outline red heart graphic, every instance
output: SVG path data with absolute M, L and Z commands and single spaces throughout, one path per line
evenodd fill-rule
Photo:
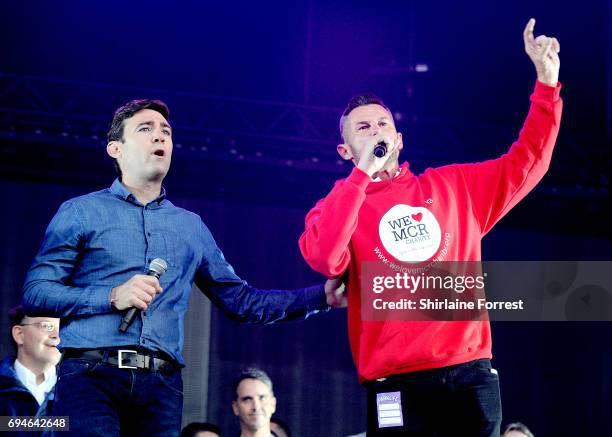
M 423 214 L 421 213 L 416 213 L 418 214 L 413 214 L 412 213 L 411 218 L 418 222 L 420 222 L 423 216 Z

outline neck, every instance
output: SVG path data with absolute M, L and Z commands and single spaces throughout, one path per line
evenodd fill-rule
M 39 385 L 45 381 L 45 371 L 47 371 L 50 365 L 48 364 L 43 364 L 37 363 L 23 356 L 18 356 L 17 358 L 20 363 L 34 374 L 36 378 L 36 384 Z
M 241 427 L 241 432 L 240 437 L 268 437 L 272 436 L 269 424 L 268 425 L 263 427 L 256 430 L 251 430 L 244 427 Z
M 380 170 L 372 176 L 372 179 L 379 178 L 382 180 L 390 180 L 394 178 L 397 173 L 399 169 L 399 165 L 397 160 L 392 163 L 387 165 Z
M 133 180 L 124 176 L 122 179 L 122 184 L 135 196 L 138 201 L 144 205 L 146 205 L 160 195 L 161 191 L 161 184 L 162 180 L 150 181 L 145 181 L 145 182 Z

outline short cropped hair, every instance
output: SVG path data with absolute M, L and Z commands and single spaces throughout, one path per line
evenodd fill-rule
M 520 432 L 524 434 L 528 437 L 534 437 L 533 433 L 527 428 L 527 426 L 520 422 L 515 422 L 510 424 L 509 424 L 504 431 L 504 435 L 509 432 L 512 431 L 516 431 Z
M 354 96 L 349 100 L 349 101 L 339 120 L 339 129 L 341 137 L 344 138 L 343 133 L 343 129 L 344 123 L 349 114 L 357 107 L 364 106 L 372 104 L 376 104 L 383 107 L 387 112 L 392 115 L 391 111 L 385 104 L 382 99 L 375 95 L 370 93 Z
M 124 121 L 130 118 L 136 113 L 145 109 L 150 109 L 160 113 L 169 122 L 169 108 L 162 100 L 140 99 L 130 101 L 117 109 L 114 113 L 107 136 L 107 142 L 115 141 L 124 142 Z M 113 159 L 113 163 L 120 180 L 122 176 L 121 170 L 116 159 Z
M 8 312 L 10 325 L 9 334 L 10 342 L 16 354 L 18 346 L 14 339 L 12 334 L 12 330 L 13 326 L 20 325 L 23 321 L 23 319 L 27 316 L 22 305 L 20 305 L 10 308 Z
M 221 436 L 221 429 L 216 425 L 206 422 L 192 422 L 185 426 L 180 433 L 180 437 L 194 437 L 199 432 L 208 431 L 213 432 Z
M 241 382 L 246 379 L 255 379 L 260 381 L 266 385 L 269 389 L 273 395 L 273 385 L 271 380 L 267 373 L 262 370 L 257 368 L 252 367 L 250 368 L 243 369 L 238 377 L 235 381 L 233 388 L 234 388 L 234 400 L 236 400 L 238 396 L 238 387 Z

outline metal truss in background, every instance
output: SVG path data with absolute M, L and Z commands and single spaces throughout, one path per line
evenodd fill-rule
M 86 150 L 102 150 L 111 113 L 121 104 L 134 98 L 159 98 L 168 103 L 172 111 L 172 121 L 175 131 L 176 154 L 188 160 L 199 159 L 216 162 L 228 162 L 259 166 L 293 168 L 341 177 L 347 174 L 350 164 L 338 159 L 335 148 L 339 139 L 337 119 L 342 109 L 152 89 L 137 88 L 0 73 L 0 136 L 5 152 L 27 154 L 27 148 L 36 144 L 53 146 L 55 153 L 76 154 L 87 160 Z M 407 121 L 400 112 L 397 116 L 402 131 L 410 133 L 410 164 L 418 170 L 452 162 L 467 162 L 491 158 L 503 152 L 516 135 L 516 128 L 436 119 L 425 119 L 414 116 Z M 609 152 L 590 140 L 587 148 L 572 138 L 570 132 L 562 132 L 553 164 L 557 169 L 538 189 L 556 196 L 571 197 L 607 197 L 609 181 L 606 171 L 610 160 Z M 501 146 L 492 151 L 491 143 Z

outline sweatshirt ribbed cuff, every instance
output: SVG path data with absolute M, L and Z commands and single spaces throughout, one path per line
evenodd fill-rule
M 549 101 L 555 101 L 559 100 L 560 96 L 560 91 L 562 87 L 561 81 L 557 83 L 556 87 L 549 86 L 543 83 L 536 79 L 536 84 L 533 93 L 534 97 L 544 100 Z
M 357 186 L 363 190 L 365 190 L 369 183 L 372 182 L 372 178 L 366 173 L 359 168 L 355 167 L 349 176 L 345 181 L 353 184 Z

